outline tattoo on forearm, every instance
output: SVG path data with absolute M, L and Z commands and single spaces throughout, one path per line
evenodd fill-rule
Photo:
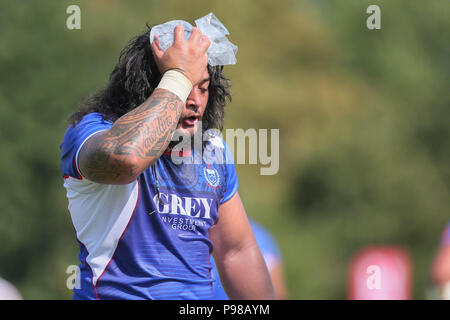
M 98 138 L 94 137 L 86 142 L 83 148 L 84 159 L 80 159 L 80 167 L 82 163 L 82 172 L 88 176 L 94 181 L 101 182 L 110 182 L 122 177 L 132 177 L 144 170 L 164 152 L 170 141 L 173 132 L 176 128 L 184 104 L 176 95 L 169 91 L 158 88 L 146 102 L 118 119 L 107 133 Z M 126 171 L 127 166 L 123 165 L 129 156 L 139 158 L 138 164 Z

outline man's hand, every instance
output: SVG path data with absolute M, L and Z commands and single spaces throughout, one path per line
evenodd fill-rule
M 202 34 L 199 28 L 194 27 L 188 40 L 186 42 L 184 35 L 184 28 L 181 24 L 175 27 L 174 34 L 174 41 L 171 47 L 164 51 L 160 48 L 158 39 L 156 35 L 154 40 L 151 45 L 154 55 L 156 64 L 162 76 L 167 71 L 171 69 L 177 69 L 181 70 L 194 86 L 202 79 L 203 72 L 207 66 L 208 60 L 206 52 L 210 44 L 208 37 L 203 35 Z

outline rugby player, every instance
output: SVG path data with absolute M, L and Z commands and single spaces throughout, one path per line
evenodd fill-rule
M 213 295 L 210 255 L 214 256 L 227 295 L 232 299 L 274 299 L 274 291 L 267 268 L 254 236 L 238 192 L 238 180 L 230 152 L 219 134 L 211 134 L 211 129 L 223 130 L 224 108 L 230 97 L 228 80 L 223 76 L 221 66 L 210 67 L 206 52 L 211 42 L 195 27 L 186 41 L 183 26 L 176 26 L 173 44 L 164 52 L 156 39 L 150 45 L 149 38 L 150 28 L 129 42 L 122 52 L 105 89 L 91 95 L 72 116 L 61 146 L 61 165 L 71 218 L 79 245 L 80 286 L 74 288 L 73 299 L 212 299 Z M 172 138 L 176 131 L 181 136 L 193 136 L 199 129 L 211 138 L 202 141 L 200 151 L 193 148 L 174 153 Z M 177 157 L 188 161 L 174 162 Z M 201 154 L 206 149 L 213 151 Z

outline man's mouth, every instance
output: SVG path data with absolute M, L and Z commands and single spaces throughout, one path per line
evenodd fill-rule
M 186 127 L 194 127 L 195 125 L 199 120 L 199 116 L 194 115 L 189 117 L 184 117 L 181 122 Z

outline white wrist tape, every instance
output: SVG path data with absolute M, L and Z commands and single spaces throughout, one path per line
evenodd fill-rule
M 185 103 L 193 87 L 191 82 L 182 72 L 175 70 L 167 70 L 164 74 L 157 88 L 165 89 L 170 91 L 175 94 Z

